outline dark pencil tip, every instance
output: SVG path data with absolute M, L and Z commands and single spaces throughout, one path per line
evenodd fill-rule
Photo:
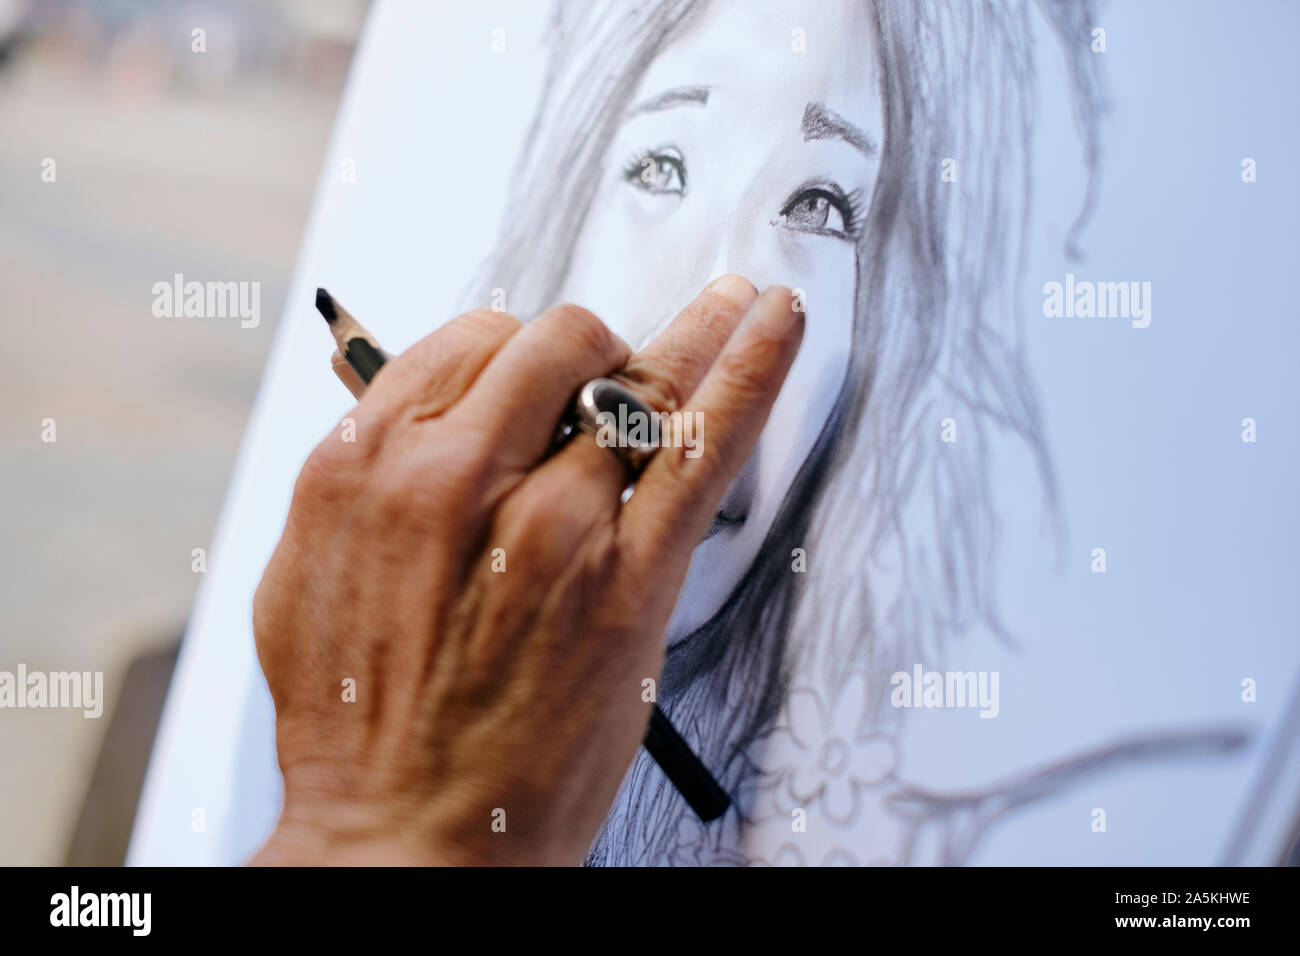
M 336 321 L 337 315 L 334 301 L 328 292 L 323 288 L 318 287 L 316 293 L 316 307 L 329 324 Z

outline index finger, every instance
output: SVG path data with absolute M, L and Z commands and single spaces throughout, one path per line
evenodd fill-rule
M 693 393 L 759 293 L 748 280 L 736 274 L 726 274 L 714 281 L 676 316 L 664 331 L 631 357 L 611 378 L 624 381 L 655 410 L 669 413 L 679 410 Z M 624 463 L 608 449 L 600 448 L 590 436 L 578 435 L 545 467 L 570 469 L 574 475 L 600 476 L 592 479 L 612 501 L 628 484 Z
M 643 473 L 621 514 L 621 531 L 628 536 L 629 548 L 639 553 L 646 565 L 670 574 L 684 570 L 690 554 L 707 529 L 726 488 L 751 454 L 797 353 L 804 331 L 804 314 L 787 287 L 770 287 L 756 300 L 682 410 L 683 416 L 694 416 L 696 438 L 690 447 L 661 447 Z
M 657 410 L 672 411 L 682 408 L 698 386 L 711 366 L 758 296 L 758 292 L 749 280 L 737 274 L 724 274 L 708 285 L 699 297 L 683 309 L 664 331 L 634 354 L 623 367 L 611 377 L 627 382 Z

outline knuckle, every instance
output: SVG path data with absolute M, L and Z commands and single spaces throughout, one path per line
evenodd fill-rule
M 431 482 L 426 482 L 425 486 L 451 503 L 461 505 L 481 499 L 487 486 L 492 464 L 492 451 L 490 445 L 476 436 L 467 436 L 460 440 L 450 443 L 436 455 L 436 460 L 424 469 L 426 474 L 434 476 Z
M 745 406 L 764 400 L 770 392 L 772 385 L 770 371 L 779 356 L 780 343 L 768 341 L 757 341 L 749 344 L 743 350 L 724 353 L 718 360 L 718 370 L 727 401 L 736 406 Z
M 373 498 L 376 513 L 381 521 L 391 523 L 421 519 L 429 519 L 460 510 L 466 502 L 469 483 L 462 478 L 462 472 L 453 454 L 440 453 L 434 456 L 407 453 L 376 473 L 369 495 Z
M 668 447 L 658 450 L 656 457 L 663 459 L 663 468 L 673 481 L 684 489 L 707 487 L 715 483 L 720 476 L 723 465 L 724 457 L 716 439 L 711 439 L 707 446 L 700 449 L 700 454 L 695 457 L 687 456 L 687 449 L 680 447 Z
M 444 487 L 454 492 L 469 492 L 483 488 L 493 468 L 500 445 L 500 437 L 491 430 L 480 423 L 468 421 L 463 417 L 451 423 L 436 440 L 436 466 L 432 469 L 438 472 Z
M 422 484 L 424 477 L 422 469 L 417 469 L 409 459 L 403 459 L 389 465 L 376 475 L 367 493 L 374 515 L 380 523 L 392 526 L 414 517 L 424 498 Z
M 269 633 L 267 629 L 274 616 L 271 604 L 270 590 L 264 573 L 254 593 L 252 605 L 252 628 L 255 640 L 261 640 L 263 635 Z
M 355 455 L 332 434 L 325 439 L 310 453 L 298 475 L 294 488 L 295 499 L 332 501 L 344 495 L 355 484 L 356 472 Z
M 556 540 L 554 524 L 556 516 L 545 497 L 526 485 L 509 500 L 499 513 L 501 527 L 508 542 L 507 551 L 517 557 L 516 567 L 522 569 L 534 569 L 549 567 L 553 556 Z
M 555 516 L 552 503 L 547 496 L 538 492 L 534 486 L 530 486 L 520 492 L 510 511 L 514 528 L 519 538 L 526 542 L 539 542 L 551 537 L 548 533 Z
M 284 622 L 293 617 L 292 595 L 296 592 L 293 566 L 277 560 L 278 555 L 273 557 L 262 577 L 255 592 L 252 604 L 252 624 L 254 638 L 259 654 L 265 657 L 271 654 L 284 638 Z
M 477 513 L 488 459 L 472 438 L 448 435 L 426 447 L 413 447 L 376 471 L 370 493 L 374 497 L 376 518 L 385 523 L 413 522 L 429 530 L 450 529 L 472 519 Z
M 455 323 L 458 328 L 462 329 L 469 335 L 488 342 L 495 343 L 505 340 L 523 328 L 523 323 L 512 314 L 483 307 L 471 311 L 459 317 Z
M 592 491 L 579 479 L 561 488 L 559 484 L 546 481 L 525 482 L 511 498 L 500 512 L 501 525 L 508 530 L 511 547 L 534 569 L 552 569 L 569 566 L 577 550 L 589 543 L 594 529 L 606 516 L 606 512 L 595 504 Z
M 681 409 L 685 404 L 686 398 L 680 385 L 678 377 L 670 367 L 650 368 L 645 364 L 634 359 L 619 372 L 612 376 L 627 383 L 652 406 L 654 410 L 671 412 Z
M 621 361 L 628 353 L 628 347 L 608 327 L 601 319 L 587 309 L 567 302 L 554 307 L 553 313 L 555 325 L 575 348 L 581 351 L 613 361 Z

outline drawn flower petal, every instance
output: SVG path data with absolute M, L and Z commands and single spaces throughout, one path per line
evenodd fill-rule
M 857 736 L 859 726 L 866 711 L 868 692 L 866 676 L 862 671 L 853 671 L 837 694 L 826 731 L 851 739 Z
M 825 775 L 812 757 L 806 761 L 802 761 L 791 769 L 789 786 L 791 794 L 799 804 L 805 806 L 816 798 L 817 794 L 825 784 Z
M 806 865 L 801 851 L 796 847 L 790 844 L 786 844 L 778 850 L 773 859 L 771 865 L 776 866 L 797 866 L 801 867 Z
M 856 867 L 859 865 L 850 851 L 843 848 L 837 848 L 828 852 L 825 857 L 823 863 L 824 866 L 839 866 Z
M 813 690 L 806 688 L 797 688 L 790 693 L 787 699 L 786 706 L 788 720 L 786 728 L 800 748 L 811 751 L 815 754 L 827 725 L 827 711 L 819 695 Z
M 858 781 L 870 786 L 878 785 L 891 777 L 897 768 L 897 744 L 892 738 L 882 735 L 869 735 L 856 741 L 853 748 L 851 776 Z
M 827 782 L 821 796 L 823 812 L 831 822 L 842 825 L 852 822 L 857 814 L 857 798 L 856 787 L 850 779 L 841 777 Z

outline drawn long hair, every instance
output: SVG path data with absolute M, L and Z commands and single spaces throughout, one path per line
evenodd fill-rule
M 1056 492 L 1034 389 L 1024 364 L 1014 293 L 1023 263 L 1034 83 L 1033 12 L 1036 6 L 1059 38 L 1072 84 L 1090 187 L 1075 232 L 1091 210 L 1100 95 L 1090 50 L 1091 4 L 1064 0 L 1009 0 L 1005 3 L 864 0 L 874 24 L 885 128 L 881 168 L 858 246 L 852 353 L 836 405 L 791 488 L 756 560 L 715 617 L 669 650 L 658 701 L 730 792 L 738 793 L 760 773 L 750 746 L 773 725 L 795 670 L 834 692 L 852 670 L 866 671 L 873 692 L 863 723 L 886 721 L 887 675 L 914 662 L 934 662 L 952 637 L 978 624 L 1005 638 L 993 598 L 996 533 L 987 460 L 994 431 L 1016 434 L 1034 456 L 1048 514 L 1055 514 Z M 550 61 L 540 102 L 515 171 L 506 220 L 471 297 L 477 305 L 504 287 L 512 313 L 528 318 L 557 300 L 619 123 L 648 65 L 711 0 L 661 0 L 634 4 L 603 2 L 557 4 L 549 32 Z M 630 864 L 671 862 L 691 812 L 644 753 L 640 753 L 588 862 Z M 807 551 L 807 574 L 791 574 L 791 551 Z M 940 423 L 949 417 L 959 431 L 956 443 L 940 441 Z M 956 182 L 941 176 L 945 159 L 955 160 Z

